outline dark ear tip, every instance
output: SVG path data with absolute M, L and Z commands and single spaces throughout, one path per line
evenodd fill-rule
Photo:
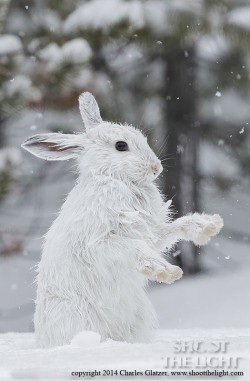
M 33 142 L 34 142 L 34 138 L 36 138 L 36 136 L 31 136 L 33 137 L 30 137 L 24 141 L 21 145 L 22 148 L 24 148 Z
M 26 148 L 30 143 L 30 138 L 26 139 L 23 143 L 22 141 L 21 148 L 27 149 Z
M 45 138 L 42 137 L 42 135 L 34 135 L 32 136 L 27 139 L 21 144 L 21 148 L 26 149 L 24 150 L 29 150 L 29 148 L 33 145 L 35 145 L 43 142 Z

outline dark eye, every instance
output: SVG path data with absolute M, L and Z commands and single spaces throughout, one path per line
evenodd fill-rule
M 121 151 L 128 151 L 128 144 L 126 142 L 122 141 L 117 141 L 119 142 L 116 142 L 115 146 L 116 150 Z

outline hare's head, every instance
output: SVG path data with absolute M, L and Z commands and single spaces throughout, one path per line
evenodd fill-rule
M 69 134 L 53 133 L 36 135 L 31 137 L 22 144 L 22 147 L 36 156 L 46 160 L 67 160 L 73 158 L 78 160 L 80 172 L 84 174 L 89 173 L 93 175 L 104 175 L 130 182 L 141 184 L 147 184 L 151 182 L 161 173 L 162 169 L 161 163 L 149 146 L 147 142 L 147 138 L 137 129 L 128 125 L 122 125 L 103 121 L 101 118 L 99 108 L 95 99 L 90 93 L 82 93 L 79 99 L 80 112 L 85 126 L 85 132 L 78 134 Z

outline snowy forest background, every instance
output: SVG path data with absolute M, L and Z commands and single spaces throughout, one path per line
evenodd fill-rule
M 201 250 L 187 244 L 178 246 L 169 259 L 184 268 L 186 277 L 172 286 L 152 285 L 150 295 L 163 328 L 218 327 L 249 327 L 250 303 L 250 196 L 249 191 L 250 151 L 250 3 L 246 0 L 141 0 L 49 0 L 0 0 L 0 248 L 0 332 L 32 330 L 35 267 L 41 255 L 42 236 L 47 230 L 75 179 L 75 169 L 71 162 L 57 163 L 44 162 L 29 155 L 20 148 L 21 142 L 33 134 L 48 131 L 69 133 L 82 130 L 77 98 L 82 91 L 91 91 L 97 99 L 104 119 L 131 123 L 145 130 L 150 138 L 151 146 L 164 158 L 165 174 L 160 178 L 162 190 L 173 202 L 180 215 L 194 211 L 220 213 L 224 219 L 225 226 L 219 237 L 214 238 L 208 246 Z M 173 308 L 166 310 L 167 301 Z

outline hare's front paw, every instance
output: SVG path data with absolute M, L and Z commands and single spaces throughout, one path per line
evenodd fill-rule
M 170 284 L 177 280 L 181 278 L 183 274 L 183 272 L 180 267 L 172 265 L 168 263 L 163 261 L 150 260 L 146 260 L 142 262 L 138 270 L 149 278 L 158 282 L 162 282 L 165 283 Z
M 192 233 L 193 237 L 192 239 L 195 245 L 201 246 L 207 244 L 209 241 L 211 236 L 213 236 L 217 235 L 223 226 L 223 220 L 218 214 L 210 215 L 203 214 L 198 216 L 198 218 L 196 222 L 196 227 Z

